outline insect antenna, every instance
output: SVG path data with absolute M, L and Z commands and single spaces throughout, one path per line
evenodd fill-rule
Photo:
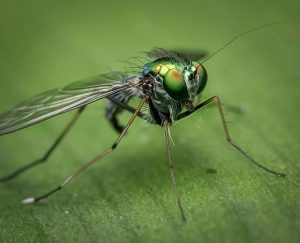
M 213 57 L 214 56 L 220 52 L 235 41 L 242 37 L 243 36 L 260 29 L 273 25 L 280 24 L 291 23 L 295 23 L 297 22 L 287 21 L 277 21 L 279 22 L 274 22 L 266 24 L 260 25 L 247 31 L 241 33 L 237 35 L 229 41 L 224 45 L 218 49 L 210 55 L 204 59 L 201 63 L 202 64 Z

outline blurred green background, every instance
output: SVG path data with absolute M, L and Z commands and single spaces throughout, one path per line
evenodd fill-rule
M 11 182 L 0 185 L 0 242 L 300 242 L 299 140 L 300 74 L 299 70 L 300 42 L 299 24 L 281 24 L 259 30 L 244 37 L 205 63 L 209 74 L 209 82 L 202 98 L 218 94 L 226 105 L 234 105 L 246 108 L 242 115 L 229 112 L 230 130 L 233 138 L 255 158 L 271 168 L 288 174 L 285 179 L 275 177 L 257 168 L 226 144 L 217 111 L 212 108 L 198 113 L 172 126 L 172 133 L 175 144 L 175 170 L 179 190 L 188 220 L 185 225 L 181 220 L 169 177 L 162 129 L 137 120 L 115 153 L 101 161 L 78 178 L 66 189 L 43 203 L 28 206 L 20 204 L 21 199 L 43 193 L 55 186 L 81 164 L 109 146 L 117 135 L 103 117 L 104 101 L 91 105 L 47 163 L 24 174 Z M 0 1 L 0 112 L 7 110 L 19 102 L 39 92 L 61 86 L 89 76 L 123 68 L 121 61 L 156 47 L 201 49 L 211 53 L 237 34 L 259 25 L 276 21 L 300 21 L 300 1 L 240 1 L 236 0 L 214 1 L 82 1 L 15 1 Z M 5 175 L 20 166 L 42 155 L 72 116 L 72 112 L 29 128 L 0 138 L 0 176 Z M 124 113 L 122 117 L 125 122 L 129 115 Z

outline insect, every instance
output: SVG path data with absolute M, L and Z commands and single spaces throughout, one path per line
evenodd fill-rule
M 47 160 L 51 154 L 71 128 L 87 106 L 91 103 L 106 98 L 108 102 L 105 110 L 106 117 L 119 134 L 112 146 L 84 164 L 62 182 L 59 186 L 40 196 L 26 198 L 22 202 L 26 204 L 38 202 L 48 197 L 66 186 L 83 171 L 116 149 L 137 116 L 151 123 L 163 127 L 168 158 L 168 164 L 173 187 L 182 218 L 185 222 L 185 215 L 176 186 L 171 147 L 170 129 L 171 124 L 188 116 L 212 103 L 217 107 L 227 142 L 251 162 L 262 169 L 277 176 L 283 177 L 285 174 L 273 171 L 264 166 L 248 155 L 238 144 L 234 143 L 230 136 L 225 120 L 223 110 L 219 96 L 214 96 L 198 104 L 196 102 L 197 98 L 203 91 L 207 83 L 208 75 L 203 63 L 240 37 L 255 30 L 271 25 L 267 24 L 252 29 L 237 36 L 209 56 L 205 56 L 203 52 L 175 52 L 157 49 L 146 54 L 152 58 L 143 65 L 139 75 L 130 75 L 117 72 L 98 76 L 85 80 L 72 83 L 63 88 L 51 90 L 38 95 L 18 105 L 14 108 L 0 115 L 0 135 L 11 133 L 32 125 L 47 119 L 73 110 L 77 110 L 74 116 L 43 157 L 28 164 L 5 177 L 0 178 L 0 182 L 8 181 L 29 169 Z M 124 127 L 119 123 L 118 115 L 123 109 L 133 114 Z M 140 102 L 137 108 L 131 107 L 128 103 L 133 96 L 139 98 Z M 148 106 L 148 114 L 142 112 L 142 106 Z

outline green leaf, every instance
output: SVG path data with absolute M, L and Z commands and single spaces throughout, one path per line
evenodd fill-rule
M 287 174 L 286 178 L 278 178 L 256 167 L 226 143 L 217 110 L 213 106 L 172 125 L 174 144 L 175 171 L 178 188 L 187 218 L 187 223 L 182 222 L 170 181 L 162 128 L 137 120 L 115 152 L 98 163 L 81 175 L 66 188 L 41 203 L 33 205 L 21 205 L 21 200 L 28 197 L 43 194 L 57 185 L 83 163 L 109 147 L 117 136 L 103 116 L 105 102 L 101 101 L 89 106 L 70 133 L 46 163 L 40 165 L 9 182 L 0 184 L 0 242 L 300 242 L 300 170 L 299 151 L 300 125 L 299 106 L 300 74 L 299 70 L 300 42 L 299 24 L 278 24 L 249 34 L 226 48 L 204 64 L 208 72 L 208 83 L 201 100 L 219 94 L 226 111 L 229 129 L 233 140 L 244 148 L 251 156 L 270 168 Z M 133 1 L 104 3 L 100 1 L 31 1 L 1 1 L 0 6 L 0 112 L 7 110 L 19 102 L 39 92 L 65 85 L 72 81 L 112 70 L 121 70 L 125 67 L 117 61 L 133 56 L 138 56 L 156 46 L 173 49 L 199 49 L 211 53 L 236 35 L 261 24 L 278 21 L 299 20 L 298 1 L 248 1 L 226 0 L 219 4 L 212 1 L 153 1 L 149 2 Z M 0 177 L 41 156 L 47 150 L 74 113 L 71 112 L 15 133 L 0 137 Z M 125 113 L 120 117 L 124 123 L 130 116 Z M 239 113 L 232 111 L 232 105 L 243 111 Z

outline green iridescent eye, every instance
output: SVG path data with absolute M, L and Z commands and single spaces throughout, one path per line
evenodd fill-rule
M 188 92 L 184 78 L 181 72 L 180 72 L 175 69 L 171 69 L 166 73 L 164 78 L 163 85 L 166 91 L 173 99 L 177 100 L 186 99 L 188 96 Z
M 199 76 L 199 87 L 197 91 L 197 94 L 200 94 L 201 92 L 205 87 L 207 83 L 207 80 L 208 78 L 206 69 L 202 65 L 197 62 L 192 62 L 193 65 L 196 69 L 196 71 Z

